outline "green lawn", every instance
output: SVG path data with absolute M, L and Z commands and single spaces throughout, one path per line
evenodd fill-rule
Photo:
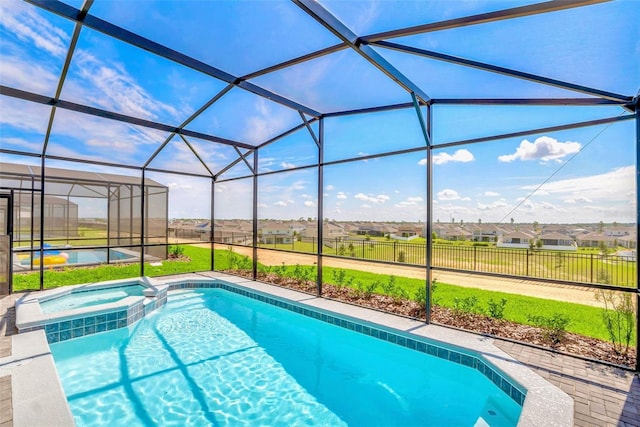
M 438 283 L 433 294 L 435 304 L 454 309 L 457 301 L 473 297 L 477 298 L 477 307 L 486 312 L 489 300 L 498 301 L 503 298 L 507 300 L 504 312 L 504 318 L 515 322 L 526 324 L 530 315 L 551 317 L 556 314 L 566 315 L 570 320 L 567 331 L 606 340 L 610 339 L 601 319 L 602 310 L 596 307 L 507 293 L 468 288 L 442 283 Z M 424 287 L 424 280 L 401 277 L 393 277 L 364 271 L 339 269 L 328 267 L 323 267 L 323 282 L 346 286 L 361 287 L 371 284 L 375 293 L 397 295 L 415 299 L 420 288 Z M 122 266 L 110 265 L 88 268 L 69 268 L 62 270 L 45 270 L 45 280 L 46 288 L 50 288 L 68 285 L 126 278 L 139 276 L 141 267 L 137 264 Z M 145 276 L 155 276 L 200 271 L 210 271 L 210 249 L 183 245 L 184 254 L 190 258 L 190 262 L 175 261 L 171 262 L 163 262 L 161 266 L 152 266 L 145 263 Z M 250 268 L 250 262 L 247 258 L 225 250 L 215 250 L 216 271 L 230 268 Z M 261 270 L 268 269 L 279 274 L 290 276 L 304 274 L 311 278 L 315 275 L 315 266 L 283 266 L 269 267 L 259 266 Z M 20 291 L 39 288 L 39 273 L 14 274 L 14 291 Z

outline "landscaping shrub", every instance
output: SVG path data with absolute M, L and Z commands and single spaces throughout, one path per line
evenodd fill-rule
M 544 340 L 552 345 L 556 345 L 562 342 L 566 334 L 566 328 L 570 322 L 570 320 L 567 316 L 557 313 L 550 317 L 539 315 L 528 315 L 527 318 L 529 322 L 538 327 L 542 328 Z
M 463 298 L 454 298 L 454 305 L 453 309 L 456 314 L 461 315 L 465 315 L 470 313 L 474 313 L 481 314 L 482 312 L 478 304 L 478 297 L 474 296 Z
M 394 293 L 396 286 L 396 277 L 394 276 L 389 276 L 389 278 L 387 282 L 382 284 L 383 293 L 386 295 L 392 296 Z
M 492 298 L 487 301 L 488 313 L 490 317 L 498 319 L 502 319 L 504 316 L 504 310 L 507 303 L 507 300 L 503 298 L 498 301 L 496 301 Z
M 596 300 L 603 302 L 605 307 L 602 310 L 601 317 L 607 330 L 615 352 L 624 355 L 628 353 L 635 329 L 635 311 L 631 293 L 625 293 L 602 289 L 595 292 L 595 296 Z

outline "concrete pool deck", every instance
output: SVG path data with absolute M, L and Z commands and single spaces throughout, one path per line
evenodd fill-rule
M 347 305 L 278 287 L 249 281 L 243 278 L 212 273 L 197 274 L 183 275 L 162 279 L 163 281 L 182 280 L 186 278 L 220 278 L 260 292 L 265 292 L 317 307 L 339 312 L 346 310 L 345 314 L 352 317 L 363 317 L 376 323 L 385 323 L 387 315 L 397 325 L 388 325 L 401 330 L 422 331 L 419 335 L 429 335 L 433 338 L 453 343 L 459 340 L 466 347 L 469 341 L 477 341 L 496 360 L 490 360 L 508 374 L 513 364 L 526 366 L 572 397 L 574 401 L 571 417 L 574 425 L 605 426 L 640 426 L 640 383 L 638 377 L 627 371 L 567 356 L 558 355 L 521 345 L 498 340 L 491 340 L 480 336 L 431 325 L 377 312 L 364 313 L 362 308 Z M 14 425 L 37 425 L 24 418 L 25 409 L 38 410 L 39 400 L 25 401 L 20 382 L 20 374 L 16 375 L 15 359 L 20 357 L 21 351 L 18 347 L 39 345 L 25 343 L 26 334 L 16 337 L 14 305 L 21 294 L 1 298 L 0 319 L 0 427 Z M 534 409 L 541 415 L 540 423 L 534 422 L 527 425 L 550 425 L 548 416 L 553 408 L 542 406 Z M 56 424 L 48 415 L 48 425 L 67 425 L 63 409 Z M 506 357 L 501 361 L 502 351 L 516 358 L 521 363 L 515 364 Z M 536 378 L 531 380 L 544 387 Z M 336 309 L 337 305 L 342 305 L 342 309 Z M 41 357 L 46 360 L 47 355 Z

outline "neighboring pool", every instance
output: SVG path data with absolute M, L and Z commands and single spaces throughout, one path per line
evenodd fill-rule
M 126 425 L 280 425 L 367 426 L 378 425 L 515 426 L 522 407 L 486 377 L 497 377 L 498 373 L 474 356 L 398 335 L 393 338 L 399 345 L 386 341 L 393 333 L 350 321 L 339 327 L 329 323 L 346 321 L 305 309 L 303 315 L 222 289 L 188 289 L 170 292 L 167 306 L 131 326 L 49 345 L 77 426 Z M 525 395 L 511 388 L 520 404 Z M 504 385 L 507 381 L 501 378 L 496 381 Z M 416 346 L 414 350 L 401 345 Z
M 143 296 L 144 286 L 135 284 L 131 285 L 88 290 L 82 291 L 74 291 L 69 294 L 40 302 L 40 307 L 43 313 L 47 314 L 64 311 L 72 310 L 83 307 L 87 307 L 114 302 L 118 301 L 128 296 Z
M 69 251 L 69 256 L 68 263 L 72 264 L 103 263 L 107 263 L 107 249 L 91 249 L 89 250 L 75 250 Z M 132 259 L 133 260 L 140 258 L 136 255 L 128 254 L 118 250 L 108 249 L 109 259 L 112 261 Z
M 137 253 L 120 249 L 109 249 L 105 248 L 91 249 L 73 249 L 69 247 L 58 247 L 51 249 L 46 249 L 44 255 L 44 266 L 90 264 L 102 264 L 108 261 L 113 262 L 125 261 L 129 260 L 132 261 L 139 260 L 139 256 Z M 23 266 L 31 266 L 31 252 L 23 252 L 17 252 L 18 265 Z M 34 258 L 33 262 L 35 266 L 40 266 L 40 253 L 36 251 L 32 253 Z

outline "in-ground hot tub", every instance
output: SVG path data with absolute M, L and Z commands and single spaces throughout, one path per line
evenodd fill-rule
M 34 294 L 16 301 L 16 326 L 21 333 L 40 329 L 45 330 L 48 342 L 52 343 L 128 326 L 166 303 L 168 286 L 160 284 L 147 277 L 62 287 Z

